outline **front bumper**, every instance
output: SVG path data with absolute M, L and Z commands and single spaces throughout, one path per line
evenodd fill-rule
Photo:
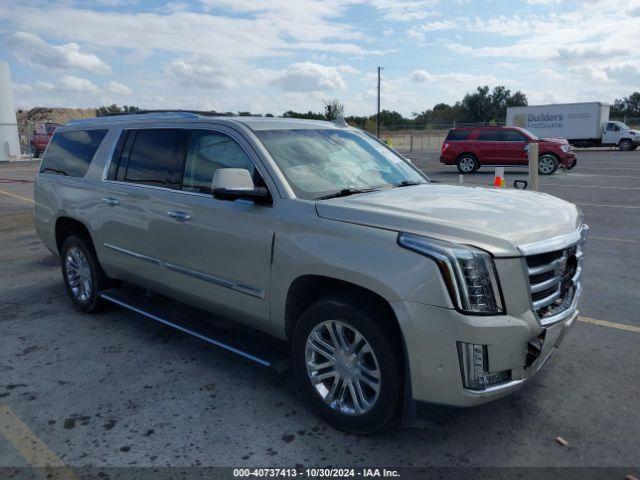
M 569 169 L 574 167 L 577 161 L 577 158 L 575 154 L 571 152 L 567 153 L 565 153 L 561 158 L 561 165 L 569 168 Z
M 531 310 L 520 317 L 506 315 L 485 317 L 464 315 L 451 309 L 409 302 L 398 302 L 393 305 L 403 330 L 411 383 L 411 396 L 414 401 L 462 407 L 479 405 L 506 395 L 518 389 L 538 372 L 560 344 L 567 332 L 574 324 L 579 313 L 576 309 L 562 321 L 545 328 L 541 327 Z M 510 370 L 510 380 L 481 391 L 464 389 L 457 347 L 457 341 L 487 346 L 488 362 L 491 372 Z M 539 355 L 532 361 L 527 358 L 529 342 L 544 336 Z

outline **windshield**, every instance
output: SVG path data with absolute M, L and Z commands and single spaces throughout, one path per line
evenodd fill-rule
M 630 128 L 630 127 L 626 125 L 626 124 L 620 121 L 615 121 L 611 123 L 613 123 L 618 126 L 621 130 L 629 130 Z
M 531 139 L 535 141 L 540 140 L 537 136 L 528 130 L 524 128 L 520 127 L 518 127 L 519 129 L 520 130 L 530 137 Z
M 382 189 L 409 183 L 427 183 L 426 178 L 416 171 L 403 159 L 383 145 L 359 132 L 335 129 L 293 129 L 256 131 L 257 135 L 276 162 L 297 196 L 306 199 L 316 199 L 349 189 L 353 193 L 358 190 Z

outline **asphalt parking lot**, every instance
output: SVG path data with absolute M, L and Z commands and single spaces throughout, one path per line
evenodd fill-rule
M 640 152 L 581 151 L 576 169 L 541 178 L 541 191 L 578 203 L 591 227 L 586 259 L 581 319 L 540 374 L 515 395 L 481 407 L 464 410 L 433 408 L 417 424 L 384 435 L 359 437 L 331 430 L 305 409 L 290 374 L 275 374 L 182 334 L 118 308 L 94 316 L 76 313 L 65 293 L 57 259 L 42 246 L 32 229 L 31 214 L 36 163 L 0 164 L 0 467 L 22 467 L 52 462 L 72 468 L 130 466 L 296 466 L 536 466 L 624 466 L 638 478 L 640 470 L 640 359 L 637 346 L 640 339 L 640 254 Z M 441 167 L 435 153 L 411 154 L 413 162 L 438 181 L 458 183 L 456 167 Z M 491 169 L 464 178 L 465 185 L 490 185 L 494 175 Z M 526 176 L 525 171 L 506 169 L 507 183 Z M 557 435 L 567 440 L 567 447 L 556 443 Z

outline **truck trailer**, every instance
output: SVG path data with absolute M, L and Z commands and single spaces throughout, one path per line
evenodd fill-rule
M 610 105 L 602 102 L 585 102 L 581 103 L 555 104 L 518 107 L 508 107 L 506 125 L 522 127 L 541 138 L 565 138 L 573 145 L 579 147 L 608 146 L 616 146 L 620 151 L 635 150 L 640 144 L 640 132 L 631 129 L 622 122 L 609 120 Z

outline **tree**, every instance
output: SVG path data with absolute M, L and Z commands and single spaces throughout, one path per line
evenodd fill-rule
M 326 120 L 332 121 L 340 117 L 344 117 L 344 105 L 337 99 L 332 99 L 330 100 L 325 100 L 324 102 L 325 110 L 325 114 Z
M 630 95 L 621 99 L 616 99 L 611 109 L 611 115 L 621 117 L 625 116 L 632 117 L 640 117 L 640 92 L 635 92 Z
M 462 100 L 462 105 L 471 115 L 477 121 L 487 122 L 490 118 L 493 112 L 493 103 L 492 98 L 489 92 L 490 90 L 488 85 L 477 88 L 475 93 L 467 93 Z
M 113 104 L 108 106 L 102 106 L 96 109 L 96 116 L 104 116 L 123 113 L 134 113 L 140 111 L 139 107 L 133 106 L 129 106 L 125 105 L 120 108 L 117 104 Z
M 408 124 L 408 120 L 403 117 L 399 112 L 384 109 L 380 111 L 380 125 L 389 126 L 396 126 Z M 375 121 L 375 116 L 373 116 L 373 117 Z

